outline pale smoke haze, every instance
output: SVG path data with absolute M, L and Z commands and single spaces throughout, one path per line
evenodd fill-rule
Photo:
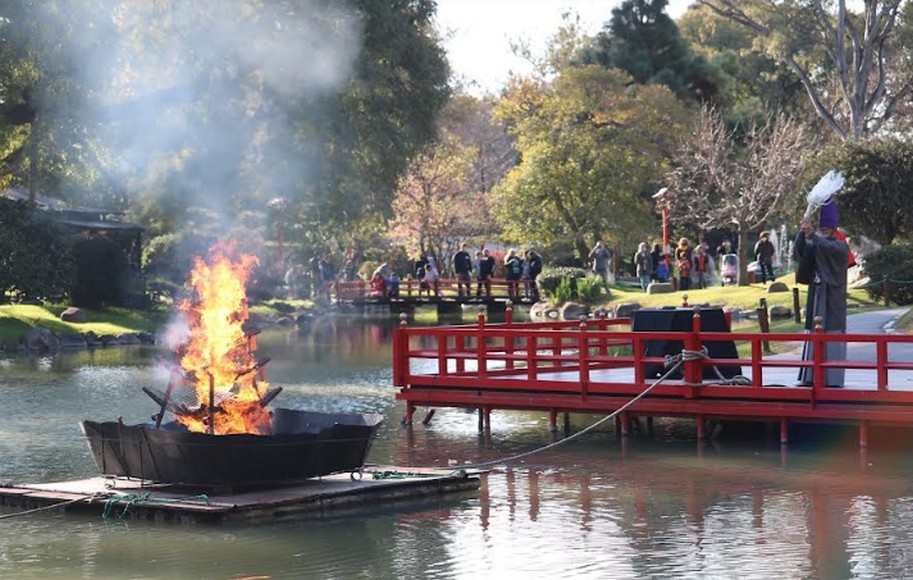
M 306 188 L 311 168 L 319 161 L 321 143 L 312 143 L 290 120 L 289 112 L 318 117 L 320 102 L 344 88 L 360 53 L 362 25 L 358 16 L 342 2 L 312 1 L 205 0 L 131 1 L 70 0 L 43 4 L 44 44 L 53 47 L 55 34 L 68 30 L 75 38 L 73 51 L 48 53 L 63 60 L 68 69 L 76 71 L 88 97 L 75 112 L 44 109 L 44 114 L 74 114 L 88 130 L 87 141 L 99 145 L 106 176 L 120 192 L 149 194 L 159 191 L 185 198 L 186 204 L 218 208 L 239 192 L 267 199 Z M 46 99 L 46 107 L 60 106 L 52 99 Z

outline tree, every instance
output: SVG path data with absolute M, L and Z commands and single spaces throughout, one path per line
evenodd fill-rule
M 412 157 L 435 135 L 435 118 L 449 96 L 447 60 L 431 22 L 436 5 L 431 0 L 272 0 L 200 0 L 193 2 L 163 0 L 0 0 L 0 91 L 0 136 L 8 183 L 34 183 L 71 201 L 101 192 L 108 201 L 149 210 L 141 212 L 166 230 L 181 227 L 182 211 L 190 205 L 215 210 L 226 220 L 245 209 L 259 209 L 278 194 L 290 200 L 290 213 L 302 214 L 319 229 L 318 240 L 353 230 L 376 213 L 388 218 L 395 184 Z M 35 155 L 42 161 L 29 166 L 21 161 Z
M 414 254 L 431 255 L 438 257 L 440 269 L 445 266 L 443 262 L 455 242 L 483 232 L 488 224 L 486 206 L 482 193 L 469 189 L 472 163 L 476 155 L 474 151 L 461 145 L 457 139 L 452 136 L 437 143 L 413 161 L 407 173 L 401 180 L 394 203 L 395 217 L 391 224 L 391 237 Z
M 894 42 L 902 0 L 864 0 L 861 15 L 848 10 L 846 1 L 800 0 L 793 2 L 769 2 L 765 0 L 698 0 L 699 4 L 750 29 L 763 41 L 767 52 L 781 61 L 799 78 L 818 117 L 841 139 L 852 139 L 875 133 L 882 129 L 913 90 L 913 69 L 910 65 L 910 55 Z
M 87 90 L 78 59 L 71 57 L 75 54 L 90 51 L 94 41 L 85 31 L 94 29 L 100 35 L 105 35 L 104 16 L 88 12 L 80 23 L 72 22 L 66 25 L 48 15 L 67 11 L 66 3 L 56 0 L 2 0 L 0 4 L 0 162 L 0 185 L 26 185 L 30 201 L 34 202 L 37 191 L 54 189 L 66 180 L 70 189 L 89 189 L 96 180 L 86 165 L 96 161 L 96 150 L 79 115 L 86 102 Z
M 674 168 L 668 175 L 669 187 L 672 193 L 668 208 L 672 221 L 705 229 L 731 227 L 737 231 L 740 266 L 740 285 L 747 285 L 748 233 L 764 227 L 770 218 L 784 207 L 790 196 L 795 195 L 807 163 L 805 151 L 810 143 L 802 124 L 795 118 L 782 116 L 768 118 L 766 123 L 753 126 L 745 132 L 744 144 L 736 141 L 734 131 L 728 128 L 717 111 L 705 107 L 701 112 L 690 135 L 684 139 L 674 161 Z
M 347 216 L 351 222 L 376 212 L 385 217 L 391 217 L 391 204 L 398 181 L 412 159 L 436 138 L 436 120 L 451 95 L 448 82 L 450 72 L 444 50 L 432 24 L 436 4 L 431 0 L 351 0 L 363 26 L 363 47 L 357 59 L 357 69 L 341 93 L 332 100 L 322 155 L 334 170 L 327 176 L 327 186 L 319 189 L 317 199 L 325 220 L 334 221 L 332 215 Z
M 479 99 L 467 94 L 459 94 L 454 96 L 440 116 L 439 129 L 443 134 L 455 136 L 464 147 L 472 149 L 474 153 L 469 176 L 471 190 L 484 193 L 489 192 L 517 162 L 517 155 L 514 145 L 514 140 L 503 123 L 494 118 L 495 101 L 490 97 Z
M 764 122 L 768 110 L 796 113 L 807 110 L 813 116 L 810 105 L 804 95 L 804 90 L 798 78 L 782 63 L 765 52 L 758 41 L 754 31 L 717 14 L 706 7 L 695 4 L 676 21 L 683 38 L 689 42 L 692 49 L 705 58 L 719 70 L 724 80 L 713 104 L 724 115 L 731 125 L 749 125 L 756 122 Z
M 3 234 L 0 238 L 0 297 L 8 293 L 26 297 L 59 299 L 68 293 L 75 278 L 74 262 L 71 253 L 73 240 L 58 226 L 49 221 L 46 213 L 38 210 L 31 204 L 0 199 L 0 230 Z
M 630 74 L 638 84 L 665 84 L 681 98 L 705 101 L 713 100 L 719 91 L 723 76 L 720 70 L 701 56 L 694 53 L 686 40 L 682 37 L 676 24 L 665 12 L 669 0 L 625 0 L 620 6 L 612 10 L 612 18 L 596 37 L 595 48 L 583 53 L 585 62 L 596 62 L 610 68 L 618 68 Z
M 896 137 L 860 140 L 831 147 L 822 157 L 820 174 L 829 169 L 836 167 L 845 175 L 846 182 L 838 197 L 841 214 L 841 227 L 854 234 L 865 235 L 884 245 L 913 238 L 913 196 L 909 195 L 910 185 L 913 181 L 913 142 Z
M 524 243 L 549 246 L 570 240 L 579 260 L 585 260 L 594 242 L 600 238 L 610 243 L 643 239 L 653 227 L 653 205 L 648 196 L 650 185 L 658 181 L 674 151 L 675 136 L 683 124 L 686 112 L 683 106 L 667 88 L 657 85 L 631 86 L 631 77 L 624 72 L 595 65 L 566 68 L 553 82 L 526 80 L 518 81 L 500 101 L 498 111 L 516 137 L 521 161 L 492 193 L 496 215 L 509 238 Z

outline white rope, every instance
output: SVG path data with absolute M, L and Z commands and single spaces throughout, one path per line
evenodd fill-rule
M 674 373 L 684 362 L 705 359 L 709 358 L 707 348 L 702 346 L 701 352 L 683 349 L 679 355 L 668 355 L 664 362 L 664 368 L 668 369 L 666 373 L 632 399 L 607 416 L 578 432 L 565 438 L 527 452 L 522 453 L 491 461 L 460 466 L 458 470 L 473 469 L 479 469 L 512 462 L 554 448 L 583 436 L 604 424 L 626 410 Z M 714 370 L 722 382 L 714 384 L 742 385 L 751 383 L 750 379 L 742 375 L 738 375 L 729 379 L 725 378 L 716 366 L 712 366 Z
M 114 494 L 111 492 L 96 492 L 78 498 L 57 503 L 26 510 L 13 513 L 0 515 L 0 520 L 3 520 L 25 515 L 47 511 L 73 504 L 85 501 L 90 502 L 95 499 L 105 499 L 109 498 Z
M 614 418 L 619 414 L 634 404 L 676 371 L 684 361 L 681 357 L 675 357 L 679 359 L 666 373 L 636 396 L 612 413 L 580 431 L 563 439 L 533 450 L 523 453 L 492 461 L 460 466 L 460 469 L 472 469 L 483 468 L 515 461 L 556 447 L 576 439 L 586 434 Z

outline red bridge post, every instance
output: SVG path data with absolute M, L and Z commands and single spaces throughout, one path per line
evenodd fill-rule
M 480 306 L 478 322 L 477 355 L 478 369 L 479 377 L 485 377 L 487 374 L 487 347 L 485 333 L 485 327 L 486 319 L 484 306 Z
M 700 352 L 702 347 L 700 338 L 701 326 L 700 309 L 694 306 L 692 321 L 692 331 L 685 342 L 687 350 L 693 352 Z M 702 369 L 702 360 L 693 359 L 684 361 L 684 376 L 686 384 L 693 385 L 699 385 L 702 381 L 703 372 Z
M 824 335 L 824 330 L 822 324 L 822 318 L 818 315 L 814 320 L 815 325 L 812 342 L 813 342 L 813 361 L 814 365 L 813 374 L 813 381 L 811 402 L 813 407 L 816 405 L 816 398 L 819 389 L 823 389 L 826 385 L 826 370 L 823 365 L 825 361 L 825 347 L 826 343 L 822 340 Z
M 578 344 L 578 358 L 581 393 L 583 400 L 586 400 L 588 393 L 588 387 L 590 378 L 589 371 L 589 338 L 587 332 L 587 321 L 586 316 L 580 316 Z

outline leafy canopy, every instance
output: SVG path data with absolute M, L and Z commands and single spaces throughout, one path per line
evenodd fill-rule
M 664 166 L 674 149 L 675 139 L 686 113 L 685 108 L 667 88 L 655 85 L 631 87 L 631 76 L 623 72 L 594 65 L 566 68 L 553 82 L 527 80 L 516 83 L 499 103 L 498 112 L 516 136 L 521 160 L 494 191 L 495 211 L 509 238 L 523 243 L 549 245 L 560 244 L 563 239 L 573 240 L 578 257 L 584 260 L 593 241 L 600 238 L 617 241 L 646 236 L 653 221 L 653 206 L 646 195 L 648 186 L 658 181 Z
M 289 201 L 289 215 L 299 215 L 318 241 L 351 230 L 378 214 L 389 217 L 395 183 L 411 159 L 435 134 L 435 117 L 449 97 L 447 60 L 431 22 L 436 4 L 429 0 L 201 0 L 190 2 L 171 0 L 0 0 L 0 156 L 0 179 L 73 201 L 130 208 L 159 235 L 186 227 L 185 207 L 202 207 L 228 220 L 244 210 L 264 210 L 268 201 L 280 195 Z

